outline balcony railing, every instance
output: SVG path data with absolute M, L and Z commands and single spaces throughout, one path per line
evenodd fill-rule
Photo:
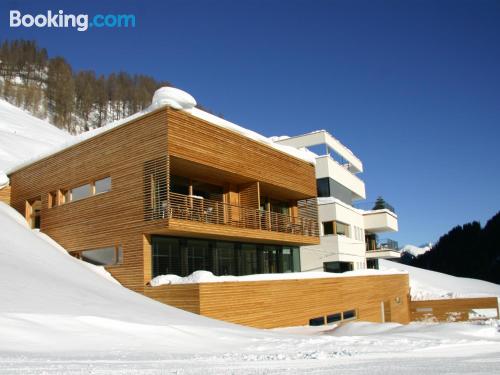
M 266 230 L 270 231 L 316 237 L 319 236 L 318 224 L 316 220 L 302 217 L 295 217 L 273 212 L 233 205 L 219 201 L 205 199 L 202 197 L 190 195 L 186 195 L 170 192 L 169 197 L 162 205 L 162 217 L 191 221 L 210 224 L 228 225 L 240 228 Z
M 380 240 L 369 240 L 367 243 L 367 251 L 397 251 L 399 250 L 399 246 L 397 241 L 390 239 L 382 239 Z

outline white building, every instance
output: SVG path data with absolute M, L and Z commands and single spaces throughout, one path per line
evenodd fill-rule
M 398 258 L 400 255 L 395 241 L 378 239 L 381 232 L 398 231 L 398 220 L 393 208 L 383 201 L 377 202 L 377 209 L 369 210 L 362 210 L 353 206 L 354 202 L 366 199 L 365 184 L 357 175 L 363 171 L 363 164 L 353 153 L 325 130 L 315 132 L 293 137 L 274 140 L 278 143 L 295 147 L 304 150 L 308 150 L 316 155 L 316 173 L 318 192 L 318 203 L 321 239 L 320 245 L 302 247 L 300 251 L 302 271 L 314 271 L 323 270 L 333 272 L 339 272 L 367 268 L 378 268 L 378 258 Z

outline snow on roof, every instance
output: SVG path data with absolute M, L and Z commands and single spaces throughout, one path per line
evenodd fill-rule
M 350 271 L 342 273 L 316 272 L 302 272 L 284 273 L 262 274 L 257 274 L 242 276 L 215 276 L 212 272 L 201 270 L 193 272 L 190 276 L 182 277 L 173 274 L 163 275 L 159 275 L 150 281 L 150 285 L 154 287 L 162 285 L 188 284 L 207 283 L 232 282 L 266 281 L 289 280 L 331 278 L 353 277 L 364 276 L 374 276 L 394 274 L 406 274 L 407 272 L 403 271 L 393 270 L 383 271 L 371 269 L 364 269 L 362 270 Z
M 176 109 L 184 111 L 198 118 L 206 121 L 216 126 L 221 127 L 276 149 L 289 155 L 315 165 L 315 159 L 311 154 L 290 146 L 281 145 L 258 133 L 240 126 L 204 111 L 195 107 L 196 103 L 195 99 L 189 94 L 181 90 L 169 87 L 162 87 L 155 92 L 151 106 L 128 117 L 111 123 L 99 128 L 82 133 L 68 141 L 56 146 L 50 150 L 39 154 L 18 164 L 11 168 L 6 170 L 6 174 L 10 174 L 36 162 L 57 153 L 83 142 L 96 136 L 112 130 L 118 127 L 122 126 L 147 114 L 166 106 Z

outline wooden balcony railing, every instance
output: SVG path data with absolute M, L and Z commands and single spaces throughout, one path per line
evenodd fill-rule
M 186 195 L 169 192 L 169 198 L 162 205 L 162 217 L 199 222 L 210 224 L 228 225 L 241 228 L 265 230 L 277 232 L 294 234 L 317 237 L 319 234 L 318 224 L 316 220 L 310 218 L 298 217 L 294 217 L 278 213 L 249 208 L 213 200 L 205 199 L 203 197 Z

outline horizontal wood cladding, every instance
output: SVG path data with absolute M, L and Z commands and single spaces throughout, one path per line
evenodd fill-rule
M 40 196 L 42 200 L 41 221 L 41 229 L 69 251 L 73 251 L 97 248 L 113 245 L 123 245 L 123 264 L 109 268 L 110 272 L 124 285 L 140 292 L 144 285 L 143 233 L 166 226 L 166 220 L 156 220 L 145 222 L 144 217 L 144 193 L 143 170 L 145 162 L 167 154 L 167 118 L 166 111 L 159 111 L 148 115 L 129 124 L 104 133 L 27 167 L 11 175 L 12 191 L 12 206 L 23 214 L 25 206 L 25 200 Z M 96 179 L 111 176 L 111 191 L 51 208 L 48 207 L 48 194 L 62 188 L 72 188 Z
M 212 125 L 183 111 L 168 109 L 169 123 L 169 153 L 174 156 L 192 161 L 196 163 L 208 165 L 218 169 L 244 176 L 250 181 L 259 181 L 279 187 L 284 191 L 288 190 L 297 199 L 307 198 L 316 196 L 316 183 L 314 166 L 263 144 L 226 129 Z
M 188 285 L 183 285 L 183 288 L 176 288 L 154 287 L 147 286 L 144 290 L 144 295 L 163 303 L 168 304 L 187 311 L 198 314 L 200 313 L 199 294 L 200 290 L 198 284 L 192 284 Z
M 0 202 L 3 202 L 9 205 L 10 205 L 11 190 L 11 186 L 6 186 L 8 187 L 0 188 Z
M 500 318 L 499 312 L 498 299 L 495 297 L 485 297 L 483 298 L 467 298 L 447 299 L 433 300 L 411 301 L 410 308 L 412 321 L 433 320 L 446 322 L 447 321 L 465 321 L 469 320 L 469 311 L 476 309 L 497 309 L 497 318 Z
M 167 227 L 160 231 L 156 231 L 155 234 L 174 235 L 207 238 L 217 238 L 240 241 L 245 240 L 252 242 L 262 242 L 297 246 L 319 244 L 319 237 L 315 237 L 288 233 L 277 232 L 269 230 L 250 229 L 234 227 L 228 225 L 208 224 L 200 222 L 175 219 L 170 219 Z
M 231 282 L 173 285 L 167 285 L 148 289 L 145 294 L 164 303 L 181 308 L 189 304 L 190 310 L 199 309 L 199 314 L 213 318 L 259 328 L 269 328 L 308 325 L 311 318 L 321 317 L 350 310 L 356 310 L 358 320 L 377 322 L 383 321 L 382 305 L 384 301 L 390 312 L 391 322 L 409 323 L 409 285 L 408 274 L 392 275 L 286 280 L 242 282 Z M 198 287 L 198 306 L 193 301 L 193 287 Z

